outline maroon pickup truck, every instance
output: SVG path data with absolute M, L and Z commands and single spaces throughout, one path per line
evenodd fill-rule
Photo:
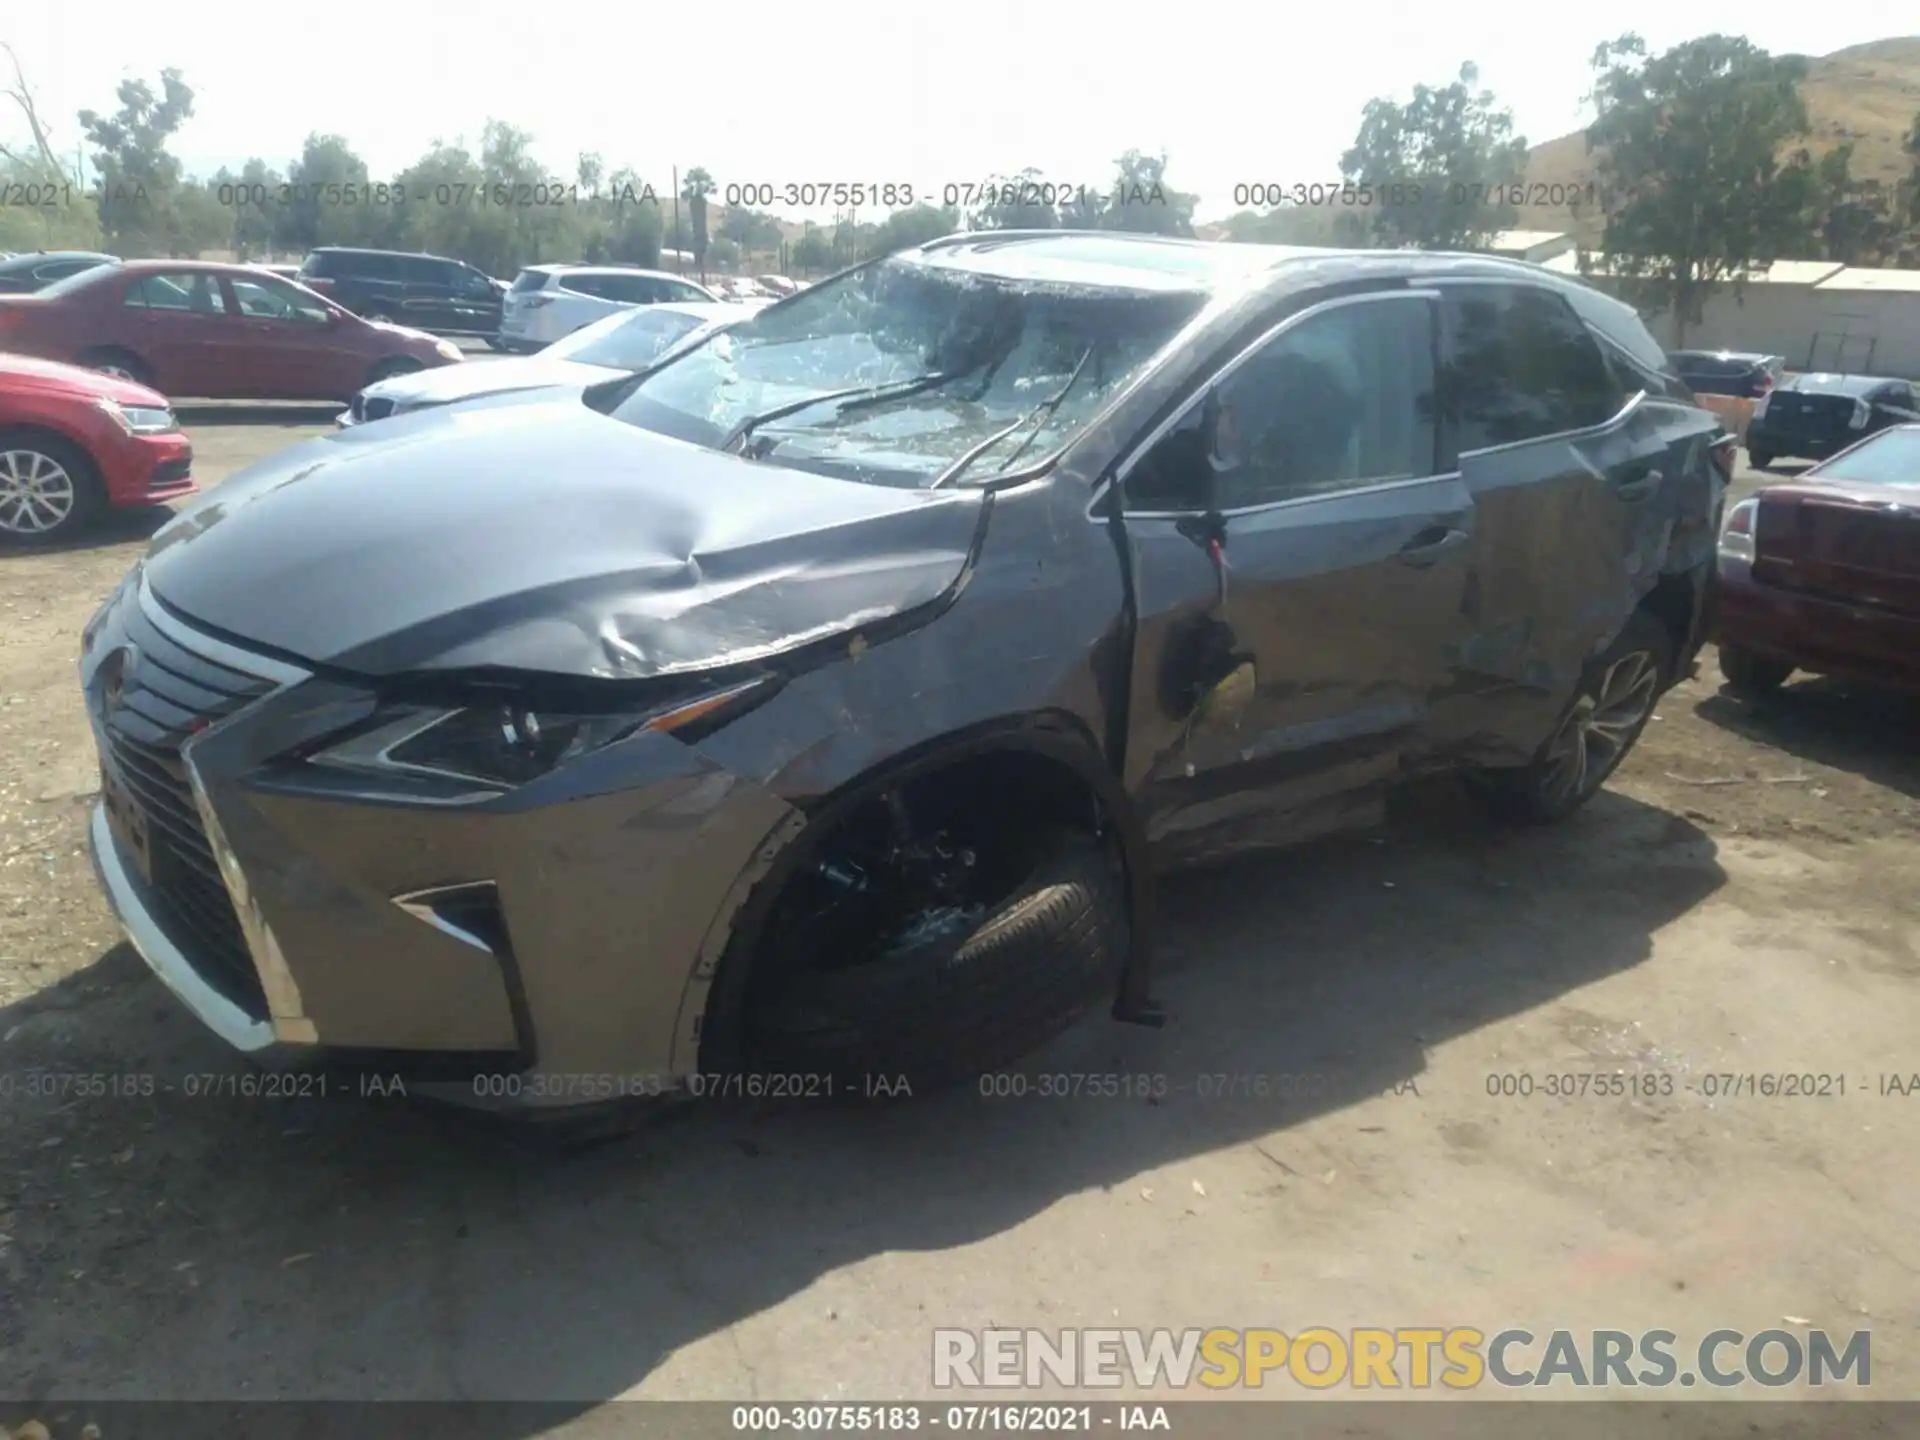
M 1920 424 L 1908 423 L 1878 432 L 1787 483 L 1772 485 L 1728 511 L 1719 543 L 1714 627 L 1723 675 L 1735 692 L 1755 696 L 1777 689 L 1797 669 L 1920 694 Z

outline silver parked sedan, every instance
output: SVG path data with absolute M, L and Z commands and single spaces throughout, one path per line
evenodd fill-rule
M 365 387 L 336 419 L 342 428 L 418 409 L 488 395 L 558 386 L 579 388 L 651 365 L 678 345 L 696 342 L 718 327 L 740 321 L 761 307 L 730 303 L 689 303 L 661 303 L 622 311 L 584 327 L 531 356 L 407 373 Z

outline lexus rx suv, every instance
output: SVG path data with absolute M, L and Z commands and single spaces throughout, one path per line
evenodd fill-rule
M 262 1061 L 401 1065 L 473 1104 L 561 1105 L 762 1077 L 759 1094 L 915 1093 L 1009 1063 L 1101 1003 L 1119 1020 L 1152 1022 L 1153 885 L 1163 864 L 1292 839 L 1331 807 L 1357 821 L 1397 781 L 1453 772 L 1492 810 L 1521 824 L 1563 820 L 1595 795 L 1696 652 L 1721 500 L 1717 422 L 1691 400 L 1632 311 L 1571 279 L 1493 256 L 1293 249 L 1059 231 L 953 236 L 853 268 L 637 371 L 578 391 L 504 393 L 341 430 L 260 462 L 173 520 L 84 631 L 82 680 L 105 776 L 90 835 L 105 891 L 148 963 L 211 1028 Z

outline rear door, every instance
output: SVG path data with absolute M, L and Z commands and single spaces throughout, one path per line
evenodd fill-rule
M 237 398 L 252 395 L 245 334 L 231 313 L 218 276 L 204 271 L 151 272 L 129 282 L 123 295 L 123 311 L 130 348 L 151 368 L 157 387 L 169 397 Z
M 1609 643 L 1641 598 L 1656 583 L 1679 507 L 1702 499 L 1686 493 L 1698 480 L 1717 423 L 1697 407 L 1643 393 L 1620 378 L 1592 334 L 1558 289 L 1522 283 L 1455 280 L 1441 283 L 1444 343 L 1441 394 L 1446 437 L 1477 514 L 1476 587 L 1467 606 L 1474 634 L 1441 717 L 1445 745 L 1467 758 L 1493 763 L 1524 762 L 1548 733 L 1587 662 Z
M 453 328 L 469 334 L 492 334 L 498 331 L 501 315 L 501 293 L 489 277 L 477 269 L 463 265 L 455 268 L 452 277 Z
M 559 290 L 551 310 L 554 333 L 564 335 L 623 307 L 608 300 L 609 291 L 619 277 L 596 271 L 564 272 L 560 275 Z
M 395 260 L 402 280 L 402 309 L 399 317 L 402 323 L 420 329 L 437 332 L 459 329 L 458 310 L 455 302 L 454 281 L 459 268 L 450 262 L 416 256 L 395 256 Z
M 1225 364 L 1216 379 L 1124 462 L 1118 472 L 1137 620 L 1126 761 L 1128 787 L 1140 796 L 1150 836 L 1164 849 L 1181 854 L 1290 840 L 1348 822 L 1355 800 L 1432 750 L 1431 715 L 1467 636 L 1464 605 L 1472 587 L 1474 505 L 1461 479 L 1440 463 L 1434 404 L 1435 296 L 1398 289 L 1335 299 L 1300 310 Z

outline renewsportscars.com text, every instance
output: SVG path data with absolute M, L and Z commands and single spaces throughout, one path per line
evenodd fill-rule
M 1464 1327 L 1306 1328 L 1291 1335 L 1276 1329 L 934 1330 L 933 1384 L 940 1389 L 1098 1388 L 1257 1389 L 1272 1383 L 1324 1390 L 1339 1386 L 1361 1389 L 1571 1388 L 1851 1386 L 1864 1389 L 1871 1384 L 1871 1333 L 1854 1330 L 1838 1340 L 1823 1330 L 1712 1331 L 1689 1345 L 1671 1331 L 1501 1329 L 1493 1332 Z

